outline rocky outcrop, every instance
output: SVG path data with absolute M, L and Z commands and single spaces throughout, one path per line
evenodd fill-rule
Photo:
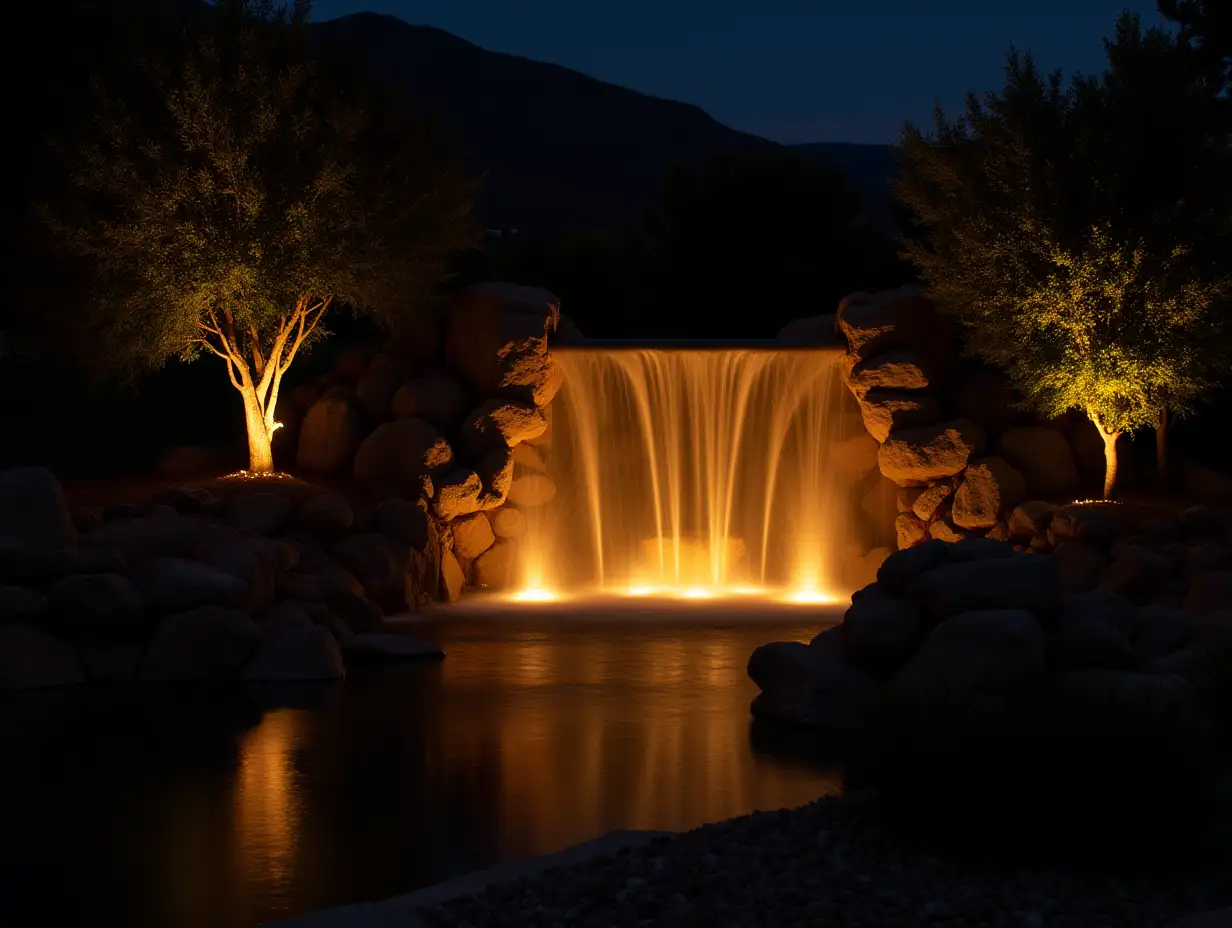
M 882 474 L 899 486 L 925 486 L 940 479 L 960 474 L 972 458 L 983 450 L 985 441 L 982 429 L 970 420 L 957 420 L 932 426 L 904 430 L 890 434 L 880 448 L 877 461 Z
M 1150 601 L 1169 580 L 1162 567 L 1168 556 L 1139 544 L 1122 544 L 1113 565 L 1123 560 L 1138 570 L 1107 568 L 1099 588 L 1066 593 L 1060 555 L 1016 552 L 1010 543 L 971 537 L 953 544 L 929 540 L 891 554 L 881 566 L 876 582 L 856 593 L 840 625 L 822 632 L 807 646 L 794 642 L 775 642 L 756 649 L 747 670 L 762 691 L 751 707 L 755 715 L 822 729 L 848 729 L 864 722 L 871 707 L 887 699 L 944 712 L 956 705 L 974 705 L 998 693 L 1048 692 L 1066 698 L 1099 689 L 1101 698 L 1138 704 L 1149 699 L 1168 712 L 1176 694 L 1185 695 L 1184 708 L 1192 709 L 1194 696 L 1210 698 L 1201 709 L 1215 717 L 1229 709 L 1214 691 L 1201 685 L 1213 659 L 1232 649 L 1232 571 L 1209 571 L 1190 578 L 1185 610 L 1155 605 Z M 1092 542 L 1071 540 L 1068 544 L 1094 547 Z

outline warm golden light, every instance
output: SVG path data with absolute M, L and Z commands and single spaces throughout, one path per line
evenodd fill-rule
M 557 353 L 565 382 L 552 406 L 554 440 L 546 464 L 558 491 L 549 507 L 527 511 L 527 533 L 519 542 L 522 557 L 534 566 L 520 582 L 524 590 L 705 601 L 758 596 L 774 602 L 830 603 L 858 584 L 843 546 L 870 547 L 861 540 L 853 498 L 871 515 L 869 493 L 854 497 L 862 475 L 875 465 L 875 451 L 861 450 L 868 439 L 857 411 L 843 409 L 845 393 L 837 353 L 767 349 L 611 348 L 598 346 Z
M 550 602 L 558 600 L 557 594 L 550 590 L 536 587 L 532 587 L 519 590 L 512 595 L 512 599 L 523 602 Z
M 297 478 L 290 474 L 282 472 L 253 472 L 246 470 L 239 470 L 223 476 L 221 480 L 296 480 Z

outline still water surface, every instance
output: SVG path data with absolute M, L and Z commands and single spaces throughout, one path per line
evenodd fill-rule
M 753 745 L 747 706 L 757 690 L 743 673 L 748 655 L 760 642 L 809 638 L 818 630 L 818 617 L 749 622 L 605 622 L 500 616 L 427 621 L 416 633 L 445 647 L 444 663 L 356 673 L 342 686 L 218 693 L 122 691 L 45 694 L 0 702 L 0 782 L 4 805 L 0 925 L 122 925 L 128 928 L 240 928 L 328 906 L 398 894 L 494 863 L 550 852 L 618 828 L 684 829 L 757 809 L 796 805 L 839 789 L 838 773 L 777 758 Z

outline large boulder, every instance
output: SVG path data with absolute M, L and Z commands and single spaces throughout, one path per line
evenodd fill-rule
M 340 647 L 331 633 L 322 626 L 310 624 L 306 627 L 282 629 L 266 638 L 242 672 L 243 679 L 256 682 L 283 682 L 321 680 L 340 680 L 346 676 Z
M 932 360 L 928 357 L 912 350 L 896 350 L 870 357 L 855 364 L 848 378 L 848 386 L 857 397 L 861 397 L 873 389 L 900 390 L 917 390 L 929 387 L 935 377 Z
M 972 462 L 965 471 L 964 478 L 955 495 L 951 515 L 956 525 L 966 529 L 989 528 L 998 522 L 1002 514 L 1017 504 L 1025 493 L 1025 484 L 1022 475 L 1012 466 L 1001 458 L 990 456 Z
M 295 525 L 302 530 L 317 535 L 331 537 L 343 534 L 350 530 L 355 520 L 354 510 L 349 501 L 340 495 L 327 493 L 310 496 L 301 504 L 295 517 Z
M 1168 579 L 1173 570 L 1173 564 L 1167 557 L 1147 547 L 1136 544 L 1128 544 L 1120 547 L 1112 561 L 1102 573 L 1099 582 L 1100 588 L 1127 597 L 1136 602 L 1145 603 L 1154 591 Z
M 895 678 L 894 686 L 897 691 L 922 698 L 1019 680 L 1040 677 L 1045 669 L 1045 635 L 1037 619 L 1028 610 L 1008 608 L 962 611 L 942 621 L 925 639 L 919 649 Z M 1014 563 L 1006 559 L 984 562 L 990 566 Z
M 536 474 L 532 473 L 514 478 L 510 486 L 507 497 L 508 502 L 517 506 L 525 508 L 532 508 L 546 505 L 554 499 L 557 491 L 554 481 L 545 474 Z
M 922 489 L 915 498 L 911 510 L 917 518 L 926 523 L 933 520 L 954 491 L 954 485 L 949 481 L 944 481 Z
M 898 549 L 902 550 L 921 543 L 929 537 L 927 524 L 910 512 L 903 512 L 896 517 L 895 524 L 896 541 Z
M 247 537 L 231 526 L 209 525 L 202 528 L 193 551 L 194 560 L 242 581 L 246 589 L 244 599 L 235 605 L 251 610 L 261 609 L 273 600 L 278 581 L 285 572 L 297 566 L 301 554 L 294 547 L 268 539 Z
M 490 522 L 494 535 L 499 538 L 516 538 L 524 534 L 527 528 L 527 522 L 525 514 L 520 510 L 510 507 L 502 507 L 490 513 Z
M 985 442 L 983 430 L 970 420 L 953 420 L 935 425 L 893 432 L 880 448 L 878 455 L 878 464 L 883 475 L 900 486 L 920 486 L 961 473 L 972 458 L 983 450 Z
M 34 551 L 47 551 L 75 547 L 78 543 L 78 533 L 60 483 L 51 471 L 42 467 L 19 467 L 0 471 L 0 538 Z
M 248 585 L 237 577 L 211 566 L 182 558 L 165 557 L 152 560 L 136 571 L 133 579 L 146 609 L 152 613 L 178 612 L 206 606 L 239 607 L 247 605 Z
M 1080 476 L 1069 443 L 1061 432 L 1045 426 L 1022 426 L 1007 429 L 1001 433 L 998 444 L 998 454 L 1023 474 L 1029 492 L 1045 495 L 1072 494 L 1080 488 Z
M 475 560 L 473 566 L 475 582 L 478 586 L 497 590 L 511 587 L 516 582 L 517 552 L 517 545 L 507 540 L 502 540 L 492 545 Z
M 484 487 L 480 476 L 473 470 L 466 468 L 457 468 L 434 480 L 434 493 L 432 503 L 433 513 L 442 521 L 447 522 L 464 515 L 480 511 L 484 505 Z
M 417 550 L 424 550 L 429 542 L 430 535 L 429 516 L 422 501 L 391 497 L 378 504 L 373 511 L 373 522 L 378 531 L 387 536 L 410 545 Z
M 874 583 L 852 595 L 852 606 L 847 611 L 841 626 L 847 655 L 852 664 L 873 672 L 894 672 L 907 660 L 923 636 L 925 629 L 925 619 L 920 609 L 911 602 L 888 595 Z
M 941 322 L 919 286 L 907 286 L 895 290 L 885 291 L 850 301 L 845 305 L 839 325 L 848 342 L 849 349 L 864 359 L 891 348 L 916 345 L 927 340 Z
M 504 444 L 490 449 L 478 462 L 475 469 L 480 479 L 482 487 L 480 498 L 480 508 L 484 510 L 496 509 L 506 503 L 514 477 L 515 468 L 512 450 Z
M 1086 542 L 1072 539 L 1063 541 L 1056 546 L 1050 557 L 1059 574 L 1062 590 L 1067 593 L 1088 590 L 1096 586 L 1099 582 L 1108 563 L 1108 557 L 1099 546 Z
M 398 390 L 392 400 L 392 414 L 396 419 L 415 418 L 424 420 L 443 430 L 451 429 L 461 420 L 467 407 L 468 397 L 466 389 L 455 379 L 444 374 L 426 375 L 405 382 Z
M 281 494 L 269 492 L 239 494 L 226 505 L 226 515 L 229 522 L 241 530 L 252 534 L 270 536 L 278 533 L 289 523 L 294 507 L 293 502 Z
M 448 314 L 445 336 L 445 357 L 451 367 L 461 373 L 475 393 L 513 398 L 542 407 L 550 402 L 560 385 L 560 375 L 547 349 L 547 337 L 559 322 L 559 299 L 545 290 L 506 284 L 487 284 L 467 288 L 455 301 Z
M 359 580 L 363 587 L 365 596 L 375 602 L 383 605 L 399 603 L 403 596 L 408 553 L 406 547 L 388 539 L 384 535 L 372 533 L 346 536 L 333 547 L 333 553 L 339 562 Z
M 141 678 L 154 681 L 202 681 L 234 678 L 250 656 L 262 645 L 262 634 L 254 622 L 244 612 L 213 606 L 202 607 L 170 615 L 162 620 L 154 631 L 141 670 Z
M 76 654 L 70 646 L 44 631 L 27 625 L 0 625 L 0 690 L 44 688 L 75 684 L 83 681 L 82 669 Z
M 981 610 L 1024 610 L 1039 616 L 1047 616 L 1056 609 L 1060 595 L 1060 580 L 1055 567 L 1048 557 L 1030 555 L 1001 558 L 997 557 L 973 561 L 942 564 L 920 574 L 907 587 L 905 596 L 922 607 L 931 618 L 942 619 L 960 613 Z
M 1099 545 L 1108 545 L 1123 531 L 1123 521 L 1120 507 L 1110 504 L 1096 503 L 1064 506 L 1056 511 L 1052 520 L 1050 529 L 1056 539 L 1075 539 Z
M 871 436 L 879 442 L 884 442 L 892 431 L 933 424 L 943 417 L 941 406 L 935 398 L 925 393 L 877 388 L 870 390 L 858 399 L 865 427 Z
M 459 601 L 464 590 L 466 582 L 466 576 L 454 553 L 448 549 L 441 552 L 440 587 L 441 598 L 450 603 Z
M 181 515 L 169 507 L 158 506 L 147 515 L 116 520 L 107 523 L 83 538 L 83 543 L 90 548 L 118 552 L 131 567 L 148 559 L 164 556 L 182 557 L 188 555 L 195 545 L 200 529 L 199 524 L 191 518 Z
M 348 469 L 363 436 L 363 418 L 358 408 L 345 397 L 324 396 L 313 405 L 305 415 L 300 427 L 296 458 L 296 467 L 315 474 L 332 475 L 343 473 Z
M 52 584 L 48 591 L 48 598 L 56 627 L 69 634 L 100 637 L 123 636 L 143 630 L 147 626 L 141 597 L 134 585 L 120 574 L 77 574 L 64 577 Z
M 453 549 L 456 556 L 470 560 L 477 558 L 490 548 L 495 543 L 495 535 L 488 517 L 484 513 L 479 512 L 455 520 L 451 526 L 453 541 Z
M 386 354 L 380 353 L 373 358 L 363 375 L 357 381 L 355 399 L 357 404 L 370 422 L 376 423 L 384 421 L 390 417 L 393 398 L 409 373 L 404 363 Z
M 1053 517 L 1059 507 L 1049 502 L 1034 500 L 1029 500 L 1016 505 L 1008 518 L 1008 530 L 1011 537 L 1019 539 L 1027 540 L 1046 533 L 1051 525 Z
M 425 479 L 449 472 L 453 465 L 453 452 L 449 444 L 437 429 L 426 421 L 418 419 L 400 419 L 379 425 L 360 445 L 355 457 L 354 472 L 356 483 L 360 488 L 378 498 L 394 496 L 416 499 L 422 494 Z
M 547 427 L 545 418 L 540 410 L 533 405 L 512 400 L 493 398 L 484 402 L 468 416 L 462 431 L 465 447 L 474 455 L 502 447 L 509 448 L 540 435 Z
M 880 695 L 880 687 L 867 673 L 826 653 L 825 649 L 794 642 L 771 642 L 756 649 L 748 660 L 747 673 L 762 691 L 750 707 L 755 716 L 781 722 L 826 730 L 845 731 L 859 729 Z

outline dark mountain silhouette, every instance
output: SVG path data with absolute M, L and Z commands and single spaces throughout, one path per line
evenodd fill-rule
M 487 174 L 479 209 L 488 227 L 544 233 L 613 228 L 637 223 L 660 202 L 665 176 L 674 165 L 702 165 L 717 156 L 772 157 L 790 150 L 775 143 L 725 127 L 696 106 L 658 98 L 604 82 L 560 66 L 489 51 L 436 28 L 416 26 L 384 14 L 360 13 L 315 25 L 322 46 L 346 49 L 364 58 L 390 85 L 405 89 L 417 106 L 436 115 L 473 167 Z M 826 145 L 797 146 L 797 154 L 831 164 L 847 172 L 860 192 L 872 198 L 885 198 L 885 173 L 890 163 L 888 146 Z M 870 200 L 869 215 L 881 216 L 883 208 Z

